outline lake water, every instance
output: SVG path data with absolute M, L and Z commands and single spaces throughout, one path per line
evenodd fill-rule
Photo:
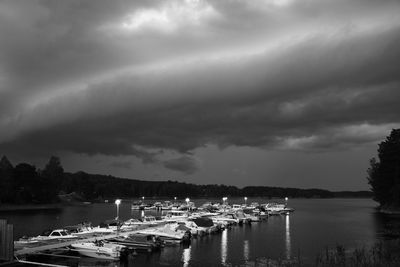
M 347 249 L 361 248 L 386 239 L 387 228 L 393 225 L 390 220 L 374 211 L 377 203 L 369 199 L 290 199 L 288 205 L 296 210 L 288 216 L 272 216 L 268 220 L 250 225 L 236 226 L 226 230 L 220 234 L 206 236 L 193 239 L 189 246 L 173 246 L 163 248 L 160 252 L 149 254 L 139 254 L 124 265 L 132 266 L 217 266 L 224 265 L 229 266 L 248 265 L 252 266 L 257 263 L 264 263 L 270 260 L 289 259 L 299 256 L 306 262 L 313 262 L 317 254 L 323 252 L 328 248 L 334 248 L 338 244 L 342 245 Z M 73 225 L 83 221 L 91 221 L 94 226 L 107 219 L 115 218 L 116 214 L 115 204 L 108 204 L 104 203 L 81 206 L 71 206 L 53 210 L 31 211 L 0 212 L 0 218 L 7 219 L 9 223 L 14 224 L 16 238 L 23 235 L 34 236 L 46 229 L 53 229 L 68 225 Z M 139 211 L 130 211 L 130 202 L 126 201 L 120 205 L 120 218 L 124 220 L 133 217 L 140 217 Z M 107 266 L 107 262 L 101 263 L 88 260 L 84 265 L 102 265 Z M 266 203 L 272 201 L 265 199 L 249 199 L 248 202 Z M 194 201 L 197 206 L 213 199 L 198 199 Z M 243 199 L 230 199 L 229 203 L 241 203 Z M 154 215 L 161 215 L 151 211 L 146 213 Z

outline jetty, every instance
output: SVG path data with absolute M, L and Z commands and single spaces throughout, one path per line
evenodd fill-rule
M 140 226 L 133 230 L 123 231 L 118 231 L 113 233 L 105 234 L 100 234 L 92 235 L 85 237 L 80 237 L 76 239 L 48 241 L 42 244 L 27 245 L 21 248 L 14 248 L 13 244 L 12 235 L 8 234 L 11 238 L 11 242 L 9 242 L 9 252 L 8 257 L 5 261 L 7 263 L 18 262 L 24 264 L 41 266 L 62 267 L 66 267 L 63 265 L 58 265 L 26 260 L 29 255 L 40 255 L 56 257 L 73 258 L 79 259 L 81 257 L 55 254 L 51 252 L 55 252 L 64 250 L 66 251 L 71 249 L 67 248 L 74 243 L 83 242 L 91 242 L 105 240 L 115 238 L 122 235 L 129 235 L 137 233 L 142 230 L 146 228 L 158 226 L 166 223 L 160 222 L 159 224 Z M 0 263 L 1 266 L 1 260 Z
M 98 240 L 98 241 L 103 240 L 114 238 L 120 235 L 121 233 L 116 234 L 112 233 L 114 234 L 110 234 L 98 236 L 94 236 L 86 238 L 81 238 L 72 240 L 64 241 L 60 241 L 56 243 L 40 245 L 32 247 L 27 247 L 17 250 L 14 252 L 14 256 L 17 257 L 29 254 L 33 254 L 42 252 L 50 250 L 54 250 L 69 246 L 70 245 L 79 242 L 92 242 Z M 135 230 L 133 231 L 128 231 L 122 233 L 126 235 L 127 235 L 136 233 L 141 230 Z

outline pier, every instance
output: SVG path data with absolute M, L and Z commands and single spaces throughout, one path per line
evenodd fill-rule
M 19 249 L 15 250 L 13 255 L 16 257 L 32 254 L 39 253 L 50 250 L 54 250 L 69 246 L 69 245 L 80 242 L 92 242 L 98 240 L 98 241 L 110 239 L 114 238 L 121 235 L 128 235 L 137 233 L 142 230 L 147 228 L 160 226 L 166 223 L 164 222 L 160 222 L 157 224 L 152 225 L 138 226 L 135 230 L 125 231 L 120 231 L 110 234 L 93 235 L 86 237 L 78 238 L 71 240 L 62 241 L 57 239 L 57 243 L 38 245 L 30 247 L 26 247 Z

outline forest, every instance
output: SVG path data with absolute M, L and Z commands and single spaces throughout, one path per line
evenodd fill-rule
M 58 157 L 52 156 L 42 171 L 29 163 L 19 163 L 14 167 L 5 155 L 0 161 L 0 203 L 24 204 L 29 203 L 53 203 L 60 202 L 65 195 L 73 195 L 75 199 L 83 201 L 101 201 L 105 199 L 122 198 L 139 198 L 143 196 L 149 198 L 176 197 L 183 198 L 189 196 L 193 198 L 200 197 L 240 197 L 244 196 L 251 197 L 266 197 L 270 198 L 277 197 L 315 198 L 348 197 L 371 197 L 371 192 L 335 192 L 319 189 L 306 189 L 260 186 L 248 186 L 241 189 L 235 186 L 218 184 L 200 185 L 174 181 L 153 181 L 137 180 L 114 177 L 110 175 L 91 174 L 81 171 L 74 173 L 65 172 Z

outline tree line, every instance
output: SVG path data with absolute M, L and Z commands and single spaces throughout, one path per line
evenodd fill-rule
M 74 173 L 65 172 L 58 157 L 52 156 L 43 170 L 37 168 L 33 165 L 26 163 L 19 163 L 14 167 L 4 155 L 0 162 L 0 199 L 1 203 L 14 203 L 18 204 L 31 203 L 52 203 L 60 201 L 60 196 L 73 195 L 75 199 L 83 201 L 103 201 L 104 199 L 123 198 L 139 198 L 143 196 L 150 197 L 177 197 L 182 198 L 189 197 L 240 197 L 244 196 L 251 197 L 267 197 L 271 198 L 276 197 L 282 198 L 287 197 L 303 197 L 310 198 L 314 197 L 325 198 L 335 197 L 339 192 L 332 192 L 327 190 L 317 189 L 309 189 L 287 188 L 260 186 L 250 186 L 242 188 L 220 184 L 198 185 L 168 180 L 169 181 L 148 181 L 119 178 L 108 175 L 91 174 L 81 171 Z M 368 192 L 359 192 L 357 196 L 363 197 L 369 196 Z M 352 196 L 350 191 L 348 196 Z
M 368 181 L 374 194 L 374 200 L 378 202 L 382 209 L 395 210 L 400 211 L 400 129 L 393 129 L 388 137 L 378 145 L 378 159 L 374 158 L 370 159 L 370 166 L 368 170 Z

